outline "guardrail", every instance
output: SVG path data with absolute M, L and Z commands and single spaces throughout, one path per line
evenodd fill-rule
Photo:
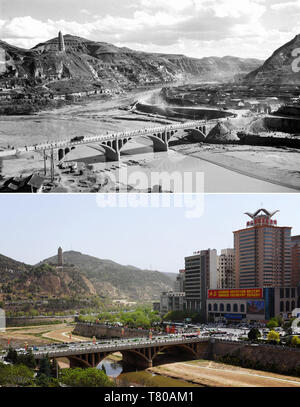
M 50 143 L 45 143 L 33 145 L 30 145 L 26 147 L 22 147 L 11 150 L 5 150 L 0 152 L 0 156 L 12 155 L 24 152 L 36 151 L 40 151 L 46 149 L 63 147 L 64 146 L 76 146 L 93 142 L 117 140 L 121 137 L 132 137 L 138 135 L 144 135 L 151 134 L 159 132 L 164 132 L 174 130 L 178 130 L 196 126 L 201 125 L 205 125 L 207 122 L 203 120 L 197 121 L 191 121 L 179 124 L 175 124 L 163 126 L 145 128 L 145 129 L 134 130 L 130 130 L 123 132 L 119 132 L 96 136 L 84 136 L 83 140 L 76 141 L 72 141 L 68 139 L 54 141 Z
M 191 338 L 187 339 L 183 338 L 171 339 L 164 340 L 166 339 L 147 341 L 143 340 L 138 342 L 130 343 L 119 342 L 118 344 L 96 345 L 91 345 L 91 347 L 79 347 L 73 348 L 52 350 L 46 351 L 33 351 L 33 354 L 37 360 L 47 355 L 50 357 L 67 356 L 83 354 L 89 353 L 106 352 L 124 350 L 137 349 L 147 347 L 151 347 L 161 345 L 171 345 L 201 342 L 207 341 L 210 338 L 203 337 L 201 338 Z

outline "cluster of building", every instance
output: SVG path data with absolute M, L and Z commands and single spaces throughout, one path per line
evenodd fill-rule
M 277 86 L 273 85 L 268 87 L 243 84 L 235 84 L 230 83 L 226 84 L 207 84 L 195 85 L 191 84 L 175 87 L 167 87 L 162 90 L 161 95 L 170 103 L 187 106 L 198 105 L 211 106 L 218 107 L 223 109 L 246 110 L 256 114 L 270 114 L 276 112 L 282 105 L 299 103 L 299 88 L 290 86 L 279 85 Z
M 203 321 L 258 321 L 265 322 L 276 316 L 280 315 L 285 319 L 291 318 L 293 309 L 300 307 L 300 236 L 291 236 L 291 226 L 278 226 L 277 221 L 274 216 L 278 211 L 271 212 L 265 209 L 260 209 L 253 213 L 246 213 L 250 218 L 245 228 L 233 232 L 234 238 L 234 248 L 225 249 L 218 255 L 215 249 L 200 250 L 185 258 L 185 269 L 180 271 L 176 278 L 174 291 L 163 292 L 159 303 L 154 304 L 154 308 L 164 314 L 170 311 L 187 311 L 193 313 L 198 313 Z

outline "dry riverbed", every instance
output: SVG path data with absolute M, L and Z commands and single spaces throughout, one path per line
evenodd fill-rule
M 235 366 L 227 365 L 210 361 L 202 360 L 197 361 L 173 363 L 159 366 L 147 369 L 148 371 L 156 374 L 178 379 L 184 380 L 193 384 L 197 384 L 202 386 L 215 387 L 300 387 L 300 378 L 275 374 L 257 370 L 247 369 Z

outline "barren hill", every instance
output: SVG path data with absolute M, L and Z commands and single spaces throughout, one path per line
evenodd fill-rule
M 293 39 L 276 50 L 265 62 L 262 66 L 245 76 L 245 82 L 249 83 L 264 84 L 291 85 L 300 85 L 300 61 L 299 63 L 300 50 L 298 53 L 297 49 L 300 49 L 300 35 L 296 35 Z
M 179 80 L 191 78 L 204 81 L 232 80 L 235 75 L 246 74 L 261 65 L 261 61 L 254 59 L 245 59 L 227 56 L 222 58 L 212 57 L 199 59 L 178 55 L 158 54 L 135 51 L 124 47 L 118 47 L 107 43 L 88 40 L 77 36 L 64 35 L 65 52 L 58 51 L 58 39 L 54 38 L 39 44 L 29 50 L 17 48 L 0 40 L 0 51 L 5 54 L 5 65 L 0 73 L 0 77 L 22 79 L 48 85 L 54 81 L 78 79 L 96 84 L 106 89 L 125 89 L 143 85 L 167 83 Z
M 158 299 L 160 295 L 161 291 L 172 289 L 173 283 L 170 277 L 158 271 L 146 270 L 142 270 L 131 265 L 124 266 L 109 260 L 101 259 L 74 251 L 68 251 L 63 253 L 64 263 L 71 265 L 75 265 L 80 271 L 93 285 L 98 294 L 102 296 L 108 296 L 116 298 L 125 297 L 134 300 L 145 300 Z M 56 262 L 56 256 L 43 260 L 43 263 L 49 263 Z

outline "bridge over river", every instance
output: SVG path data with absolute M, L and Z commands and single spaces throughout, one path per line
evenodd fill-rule
M 183 123 L 178 123 L 164 126 L 150 127 L 138 130 L 131 130 L 107 134 L 88 136 L 77 137 L 76 139 L 69 139 L 54 141 L 50 143 L 44 143 L 21 147 L 14 150 L 5 150 L 0 152 L 0 156 L 19 155 L 32 151 L 41 151 L 53 150 L 57 151 L 59 161 L 73 149 L 81 145 L 90 145 L 90 147 L 105 153 L 106 161 L 119 161 L 122 148 L 132 139 L 140 137 L 146 137 L 151 139 L 153 143 L 153 148 L 154 152 L 168 151 L 169 146 L 169 142 L 176 132 L 180 130 L 186 131 L 190 130 L 192 139 L 199 142 L 204 140 L 208 132 L 208 128 L 213 126 L 220 120 L 212 120 L 208 122 L 202 120 L 198 121 L 190 121 Z
M 49 359 L 67 358 L 70 363 L 70 367 L 95 367 L 104 359 L 109 355 L 116 352 L 122 353 L 123 358 L 123 362 L 143 368 L 152 367 L 154 359 L 162 352 L 168 352 L 175 354 L 184 354 L 191 359 L 197 359 L 207 356 L 207 343 L 210 338 L 202 337 L 198 337 L 187 338 L 179 336 L 177 337 L 157 337 L 152 339 L 138 338 L 109 341 L 85 342 L 72 345 L 58 345 L 46 346 L 33 351 L 34 358 L 38 361 L 48 355 Z M 58 346 L 64 346 L 62 349 Z

